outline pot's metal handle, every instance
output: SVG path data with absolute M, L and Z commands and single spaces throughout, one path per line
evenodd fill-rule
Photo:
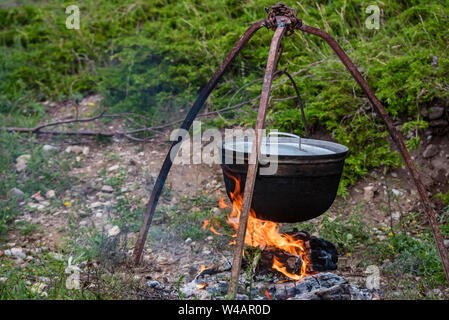
M 298 139 L 298 149 L 301 150 L 301 137 L 297 135 L 289 133 L 277 132 L 270 132 L 268 135 L 269 138 L 271 135 L 282 136 L 292 137 L 293 138 Z

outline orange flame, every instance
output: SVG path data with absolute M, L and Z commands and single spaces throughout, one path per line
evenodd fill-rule
M 224 209 L 230 207 L 225 203 L 224 198 L 225 197 L 221 197 L 219 200 L 218 204 L 221 209 Z
M 205 230 L 207 226 L 208 224 L 209 226 L 209 220 L 207 219 L 208 220 L 204 220 L 202 228 L 202 230 Z
M 210 231 L 217 235 L 221 235 L 222 234 L 217 231 L 215 229 L 212 224 L 209 229 Z
M 245 244 L 251 246 L 264 248 L 268 246 L 273 246 L 290 253 L 300 256 L 303 263 L 302 264 L 300 275 L 287 272 L 287 268 L 274 258 L 272 268 L 282 273 L 288 277 L 295 280 L 299 280 L 308 274 L 307 271 L 308 258 L 303 240 L 298 240 L 287 234 L 283 234 L 279 233 L 279 224 L 271 221 L 258 219 L 253 209 L 251 209 L 249 215 L 245 240 Z M 230 193 L 232 201 L 232 208 L 231 212 L 227 217 L 227 222 L 237 231 L 243 200 L 243 195 L 240 188 L 240 181 L 236 178 L 229 175 L 235 182 L 235 187 L 234 191 Z
M 198 290 L 204 290 L 207 286 L 209 284 L 205 283 L 201 283 L 203 284 L 197 284 L 196 286 Z
M 200 272 L 199 273 L 203 272 L 205 270 L 210 269 L 210 267 L 205 267 L 205 265 L 201 264 L 200 267 Z

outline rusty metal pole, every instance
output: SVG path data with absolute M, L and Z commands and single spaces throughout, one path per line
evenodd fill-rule
M 373 91 L 348 56 L 335 40 L 327 33 L 317 28 L 311 27 L 304 24 L 296 28 L 302 31 L 319 36 L 325 40 L 331 47 L 365 93 L 377 112 L 386 124 L 387 129 L 400 152 L 413 178 L 419 194 L 420 194 L 422 205 L 429 222 L 447 279 L 449 284 L 449 260 L 448 253 L 444 245 L 444 241 L 429 197 L 418 172 L 415 166 L 399 132 L 396 130 L 390 117 L 381 103 L 377 98 Z
M 171 153 L 172 155 L 172 150 L 177 152 L 183 137 L 181 137 L 172 144 L 166 156 L 161 169 L 157 178 L 149 200 L 147 203 L 142 224 L 134 250 L 134 261 L 136 265 L 140 263 L 149 228 L 161 193 L 172 164 Z M 203 88 L 194 104 L 190 110 L 180 128 L 183 129 L 188 130 L 191 126 L 194 120 L 207 98 L 215 87 L 228 66 L 238 54 L 244 46 L 259 29 L 264 26 L 265 22 L 264 20 L 260 20 L 251 25 L 237 42 L 224 60 L 222 64 L 205 87 Z
M 276 66 L 276 57 L 281 41 L 286 29 L 285 26 L 289 21 L 286 17 L 278 17 L 278 26 L 273 37 L 270 48 L 266 68 L 260 101 L 257 120 L 255 128 L 255 140 L 253 144 L 249 160 L 248 168 L 243 196 L 243 201 L 241 209 L 237 234 L 236 245 L 234 252 L 231 274 L 231 279 L 228 290 L 228 297 L 232 299 L 236 296 L 240 272 L 247 225 L 253 194 L 257 172 L 260 149 L 260 145 L 262 137 L 261 134 L 264 124 L 266 115 L 266 110 L 269 102 L 273 77 Z

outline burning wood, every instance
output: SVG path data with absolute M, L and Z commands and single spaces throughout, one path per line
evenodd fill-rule
M 335 270 L 338 255 L 336 249 L 331 243 L 319 238 L 312 237 L 306 232 L 298 232 L 297 230 L 287 233 L 279 233 L 280 224 L 256 218 L 255 212 L 251 209 L 244 243 L 251 247 L 261 249 L 261 257 L 255 271 L 263 273 L 270 272 L 275 270 L 294 280 L 299 280 L 306 276 L 322 271 Z M 236 231 L 238 227 L 241 207 L 243 199 L 240 187 L 240 180 L 234 177 L 230 177 L 235 181 L 235 188 L 230 197 L 232 200 L 232 208 L 230 214 L 228 214 L 227 221 Z M 229 207 L 222 196 L 219 201 L 220 208 L 224 208 Z M 229 244 L 236 244 L 232 240 Z
M 202 284 L 197 284 L 197 289 L 200 290 L 204 290 L 207 286 L 209 284 L 205 283 L 200 283 Z
M 305 255 L 308 261 L 305 272 L 309 275 L 319 272 L 337 270 L 338 253 L 334 245 L 326 240 L 311 236 L 306 231 L 292 231 L 289 235 L 297 241 L 302 241 L 305 249 Z M 300 255 L 291 253 L 274 246 L 270 246 L 263 248 L 260 252 L 260 257 L 257 265 L 254 271 L 259 274 L 265 274 L 273 272 L 275 270 L 294 280 L 300 280 L 303 276 L 303 261 Z M 257 248 L 247 248 L 247 256 L 253 256 L 256 249 Z M 243 264 L 247 266 L 249 264 L 249 260 L 246 256 Z
M 195 279 L 197 279 L 200 277 L 208 274 L 211 275 L 216 273 L 219 272 L 216 267 L 215 264 L 213 264 L 209 267 L 204 266 L 206 265 L 200 265 L 200 270 L 198 274 L 196 275 Z

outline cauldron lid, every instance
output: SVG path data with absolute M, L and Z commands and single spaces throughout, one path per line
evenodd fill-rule
M 262 154 L 272 156 L 300 156 L 300 157 L 333 155 L 341 153 L 345 153 L 349 150 L 345 146 L 335 143 L 322 140 L 308 139 L 303 139 L 297 136 L 288 134 L 288 137 L 265 137 L 262 139 L 261 152 Z M 238 138 L 225 141 L 223 145 L 223 149 L 234 152 L 247 154 L 251 152 L 252 144 L 252 138 L 244 137 L 246 138 Z M 283 135 L 281 132 L 279 135 Z

